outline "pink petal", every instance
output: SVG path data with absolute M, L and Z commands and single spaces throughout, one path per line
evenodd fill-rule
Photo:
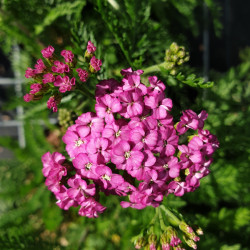
M 83 138 L 89 135 L 90 131 L 90 127 L 86 126 L 84 126 L 79 125 L 76 129 L 81 138 Z
M 77 155 L 76 158 L 73 159 L 72 162 L 75 168 L 80 169 L 81 169 L 85 168 L 85 164 L 89 163 L 89 160 L 87 154 L 81 153 Z
M 156 130 L 152 130 L 154 131 L 150 131 L 150 133 L 146 136 L 145 141 L 146 144 L 150 146 L 155 146 L 157 142 L 158 138 L 158 134 Z
M 169 144 L 166 145 L 165 154 L 166 156 L 170 156 L 174 155 L 175 151 L 175 147 L 173 145 Z
M 111 177 L 112 186 L 113 185 L 118 186 L 122 184 L 124 181 L 123 177 L 121 175 L 117 174 L 113 174 Z
M 192 162 L 195 163 L 201 163 L 203 159 L 202 156 L 202 155 L 199 151 L 195 151 L 195 153 L 189 157 Z
M 169 170 L 169 175 L 171 178 L 175 178 L 179 176 L 180 170 L 178 166 L 173 166 L 175 167 L 171 167 Z
M 131 203 L 123 201 L 121 201 L 120 204 L 123 208 L 127 208 L 131 206 Z
M 96 154 L 97 150 L 96 145 L 96 143 L 94 139 L 93 139 L 88 143 L 86 148 L 88 153 L 91 154 Z
M 114 147 L 113 152 L 114 154 L 119 156 L 123 156 L 125 152 L 131 151 L 130 150 L 130 146 L 128 142 L 124 141 L 121 141 Z
M 122 109 L 122 106 L 119 100 L 115 99 L 114 99 L 110 107 L 113 113 L 118 112 Z
M 141 104 L 137 103 L 133 103 L 133 104 L 128 106 L 127 110 L 127 114 L 128 113 L 130 117 L 137 116 L 141 114 L 142 114 L 143 108 Z
M 144 156 L 142 152 L 138 151 L 131 151 L 131 155 L 129 159 L 133 165 L 133 167 L 139 167 L 141 164 L 144 158 Z
M 69 144 L 75 141 L 76 140 L 78 140 L 78 136 L 75 132 L 68 130 L 62 138 L 62 140 L 65 144 Z
M 68 196 L 72 199 L 73 199 L 79 194 L 80 190 L 75 188 L 69 188 L 67 191 Z

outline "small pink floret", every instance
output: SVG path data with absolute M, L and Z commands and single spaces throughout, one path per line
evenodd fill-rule
M 102 64 L 102 61 L 98 59 L 94 56 L 93 56 L 90 61 L 91 66 L 93 67 L 95 71 L 98 71 L 102 68 L 100 68 Z
M 78 72 L 78 75 L 80 79 L 80 81 L 85 82 L 87 81 L 88 77 L 89 76 L 87 71 L 83 69 L 79 68 L 75 70 L 77 71 L 75 72 Z
M 30 68 L 27 68 L 26 72 L 25 73 L 25 77 L 28 78 L 33 78 L 35 76 L 35 72 L 34 69 Z
M 29 102 L 32 101 L 33 97 L 33 95 L 27 94 L 25 94 L 23 98 L 25 102 Z
M 96 51 L 96 47 L 94 45 L 91 41 L 88 41 L 87 48 L 88 53 L 91 54 L 92 54 Z
M 54 48 L 50 45 L 49 46 L 41 51 L 43 57 L 49 59 L 47 58 L 51 58 L 52 57 L 54 52 Z
M 57 107 L 57 103 L 54 96 L 50 97 L 47 103 L 47 106 L 50 110 L 51 108 L 53 112 L 57 112 L 58 108 Z
M 72 52 L 73 51 L 68 50 L 64 50 L 61 52 L 61 56 L 63 56 L 65 60 L 66 63 L 71 63 L 73 61 L 74 55 Z

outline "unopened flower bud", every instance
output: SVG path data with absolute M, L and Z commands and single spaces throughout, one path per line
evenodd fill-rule
M 161 248 L 162 246 L 162 250 L 170 250 L 171 248 L 170 244 L 169 243 L 166 243 L 162 244 Z
M 199 237 L 195 235 L 193 239 L 195 242 L 199 241 L 201 239 Z
M 165 68 L 168 70 L 170 70 L 174 67 L 174 63 L 172 62 L 168 62 L 165 64 Z
M 201 235 L 203 235 L 204 234 L 202 228 L 196 225 L 193 226 L 193 227 L 196 233 L 196 234 Z
M 175 69 L 172 69 L 170 72 L 171 75 L 176 75 L 176 73 L 177 73 Z
M 156 250 L 156 244 L 155 243 L 151 243 L 149 246 L 150 248 L 148 249 L 152 250 Z
M 197 249 L 197 246 L 194 241 L 184 236 L 183 238 L 184 238 L 186 244 L 190 247 L 194 249 Z
M 183 59 L 179 59 L 177 63 L 177 65 L 181 65 L 185 62 L 184 61 Z
M 174 53 L 171 57 L 171 61 L 176 62 L 178 60 L 178 56 L 175 54 Z
M 157 241 L 157 236 L 154 234 L 150 234 L 148 238 L 149 245 L 150 244 L 155 243 L 156 245 Z
M 179 224 L 179 228 L 182 230 L 180 231 L 183 231 L 189 238 L 194 239 L 195 235 L 195 234 L 192 228 L 187 224 L 183 221 Z
M 193 233 L 194 232 L 192 228 L 189 226 L 187 226 L 187 229 L 188 233 Z
M 177 54 L 177 55 L 179 58 L 183 58 L 185 55 L 185 51 L 183 50 L 179 50 Z
M 203 235 L 203 230 L 200 228 L 198 228 L 196 232 L 198 235 Z
M 71 112 L 66 109 L 59 109 L 58 116 L 59 125 L 65 128 L 67 128 L 71 125 L 73 125 L 73 121 L 71 117 Z
M 170 50 L 174 53 L 177 53 L 179 48 L 180 47 L 176 44 L 178 43 L 173 42 L 170 46 Z
M 190 56 L 186 56 L 184 59 L 185 62 L 188 62 L 190 58 Z
M 160 240 L 161 244 L 167 244 L 168 240 L 168 236 L 166 232 L 165 232 L 161 235 Z
M 137 249 L 139 249 L 146 245 L 146 239 L 145 241 L 144 237 L 141 236 L 134 241 L 135 247 Z

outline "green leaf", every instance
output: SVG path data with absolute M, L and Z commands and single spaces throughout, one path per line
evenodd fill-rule
M 80 0 L 76 1 L 63 3 L 50 10 L 49 12 L 41 24 L 35 26 L 35 34 L 38 35 L 45 29 L 45 27 L 50 25 L 58 18 L 62 16 L 76 14 L 80 13 L 82 9 L 86 4 L 86 1 L 82 0 Z

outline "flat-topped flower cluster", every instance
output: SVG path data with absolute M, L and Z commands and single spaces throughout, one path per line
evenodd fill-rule
M 90 75 L 95 73 L 101 69 L 102 62 L 98 59 L 94 55 L 96 48 L 93 43 L 89 40 L 87 47 L 84 57 L 85 61 L 87 61 L 88 65 L 85 69 L 81 68 L 76 68 L 77 61 L 72 51 L 70 50 L 62 50 L 60 54 L 61 55 L 60 61 L 54 53 L 55 49 L 51 46 L 49 46 L 41 51 L 43 59 L 38 59 L 35 65 L 35 69 L 29 68 L 26 70 L 25 77 L 32 79 L 29 93 L 24 95 L 24 101 L 28 102 L 33 101 L 40 100 L 45 94 L 50 93 L 51 95 L 47 103 L 47 107 L 53 111 L 53 112 L 57 112 L 59 104 L 62 98 L 62 94 L 73 90 L 78 87 L 76 85 L 78 79 L 74 76 L 74 71 L 76 71 L 80 82 L 86 82 Z M 62 57 L 64 61 L 61 61 Z
M 101 81 L 96 87 L 96 96 L 95 113 L 87 112 L 78 117 L 74 125 L 69 127 L 62 139 L 66 146 L 66 150 L 71 160 L 67 160 L 62 154 L 56 152 L 52 154 L 48 153 L 42 156 L 43 168 L 43 173 L 46 178 L 46 185 L 56 196 L 58 206 L 63 209 L 68 209 L 72 206 L 80 206 L 79 215 L 90 217 L 96 217 L 106 209 L 98 200 L 100 191 L 107 195 L 128 196 L 129 201 L 122 201 L 120 206 L 142 209 L 148 206 L 156 207 L 160 205 L 164 197 L 172 193 L 177 196 L 181 196 L 185 193 L 194 191 L 200 184 L 200 179 L 209 174 L 209 166 L 212 162 L 212 156 L 219 145 L 217 138 L 207 130 L 203 130 L 204 124 L 208 114 L 204 111 L 197 115 L 193 110 L 184 110 L 179 122 L 175 124 L 171 111 L 173 104 L 171 99 L 165 96 L 165 85 L 156 76 L 148 77 L 149 84 L 145 85 L 141 81 L 142 70 L 134 71 L 130 68 L 121 71 L 123 78 L 121 82 L 111 79 Z

